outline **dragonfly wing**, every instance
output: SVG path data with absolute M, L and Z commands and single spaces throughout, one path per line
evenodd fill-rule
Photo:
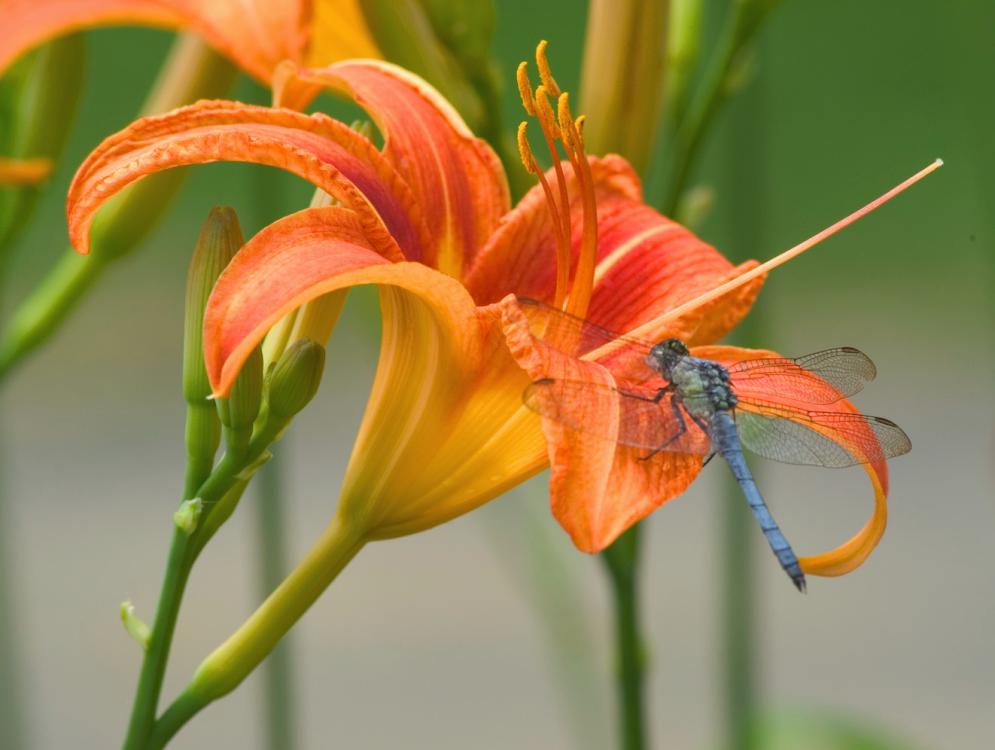
M 523 400 L 529 408 L 541 415 L 555 420 L 572 429 L 627 446 L 653 451 L 661 450 L 705 455 L 711 452 L 709 439 L 679 405 L 680 418 L 668 396 L 654 403 L 655 390 L 623 390 L 591 382 L 564 380 L 544 379 L 532 383 L 525 391 Z M 613 423 L 603 417 L 618 408 L 618 427 L 615 433 Z
M 646 358 L 653 343 L 623 335 L 531 298 L 517 297 L 519 308 L 527 317 L 532 334 L 554 348 L 571 357 L 580 358 L 610 344 L 616 345 L 603 363 L 614 373 L 634 382 L 642 382 L 658 376 L 646 363 Z
M 881 461 L 907 453 L 912 447 L 907 435 L 894 423 L 887 419 L 850 412 L 828 412 L 796 410 L 773 404 L 763 404 L 760 411 L 748 410 L 749 404 L 742 404 L 736 413 L 737 429 L 743 446 L 760 456 L 785 463 L 811 465 L 836 468 Z
M 876 376 L 876 369 L 869 357 L 853 347 L 839 347 L 817 352 L 796 358 L 776 358 L 745 360 L 729 367 L 730 376 L 737 393 L 742 395 L 780 393 L 797 402 L 817 404 L 830 404 L 858 392 Z

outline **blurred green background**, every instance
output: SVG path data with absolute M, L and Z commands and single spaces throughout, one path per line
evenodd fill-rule
M 867 565 L 843 579 L 814 579 L 805 598 L 788 585 L 756 535 L 760 632 L 756 650 L 764 704 L 778 710 L 822 709 L 890 730 L 913 747 L 987 750 L 995 745 L 995 581 L 993 477 L 993 298 L 995 283 L 995 5 L 977 0 L 890 3 L 785 1 L 762 32 L 752 80 L 718 119 L 694 182 L 716 188 L 715 202 L 700 234 L 734 258 L 745 253 L 732 223 L 744 201 L 753 208 L 763 258 L 804 239 L 941 155 L 946 167 L 881 210 L 772 275 L 762 298 L 769 346 L 791 355 L 847 343 L 873 355 L 880 379 L 856 400 L 867 411 L 896 419 L 912 437 L 913 453 L 892 463 L 891 526 Z M 156 597 L 183 467 L 183 404 L 179 385 L 184 275 L 198 227 L 213 203 L 236 206 L 248 234 L 309 200 L 310 186 L 273 172 L 277 190 L 253 191 L 255 166 L 218 165 L 193 169 L 180 199 L 143 249 L 113 269 L 53 343 L 12 378 L 2 396 L 5 512 L 28 697 L 26 726 L 32 747 L 109 747 L 121 738 L 141 654 L 118 625 L 117 604 L 126 596 L 149 618 Z M 614 735 L 604 580 L 594 561 L 576 553 L 548 516 L 543 476 L 476 513 L 428 533 L 368 548 L 298 627 L 300 733 L 305 747 L 606 748 Z M 650 702 L 654 748 L 709 748 L 717 742 L 720 683 L 718 641 L 721 466 L 649 520 L 644 596 L 652 659 Z M 292 551 L 299 557 L 328 520 L 377 357 L 372 294 L 358 293 L 333 339 L 322 394 L 298 420 L 287 441 Z M 88 33 L 87 89 L 66 157 L 18 251 L 6 297 L 16 302 L 65 249 L 64 192 L 75 166 L 103 136 L 131 122 L 170 42 L 169 34 L 129 29 Z M 256 605 L 250 518 L 243 511 L 205 552 L 185 601 L 167 685 L 167 698 L 183 685 L 196 663 Z M 870 492 L 860 470 L 832 472 L 770 464 L 759 467 L 768 502 L 802 555 L 831 547 L 855 531 L 869 512 Z M 506 75 L 508 123 L 519 120 L 513 69 L 545 37 L 560 84 L 576 91 L 585 23 L 585 3 L 500 1 L 496 50 Z M 180 735 L 175 747 L 254 746 L 259 736 L 257 679 L 200 716 Z M 550 615 L 534 603 L 550 591 L 579 593 L 579 607 Z M 263 101 L 260 89 L 242 79 L 234 95 Z M 523 585 L 537 570 L 554 577 L 542 587 Z

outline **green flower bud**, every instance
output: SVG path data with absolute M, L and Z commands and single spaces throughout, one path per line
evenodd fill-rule
M 227 450 L 235 454 L 243 452 L 247 447 L 252 434 L 253 425 L 259 413 L 262 402 L 263 388 L 263 362 L 261 349 L 257 346 L 243 366 L 227 398 L 216 400 L 219 419 L 224 427 Z
M 244 243 L 243 235 L 236 212 L 232 208 L 221 206 L 212 209 L 201 230 L 190 265 L 187 279 L 184 336 L 183 369 L 183 387 L 184 397 L 189 404 L 201 404 L 212 394 L 203 359 L 203 317 L 208 298 L 218 277 Z
M 183 370 L 182 380 L 184 397 L 188 405 L 186 427 L 187 467 L 184 498 L 192 497 L 211 471 L 221 435 L 221 427 L 216 407 L 208 399 L 211 391 L 203 359 L 203 319 L 206 302 L 218 277 L 243 244 L 243 236 L 235 211 L 227 207 L 214 207 L 202 227 L 190 264 L 187 281 L 184 335 Z
M 288 421 L 308 404 L 318 392 L 325 361 L 325 351 L 324 347 L 310 339 L 305 338 L 297 340 L 289 346 L 271 370 L 267 379 L 268 406 L 271 417 L 281 421 Z

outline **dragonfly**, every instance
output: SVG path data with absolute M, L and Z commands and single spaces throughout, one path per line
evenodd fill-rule
M 744 456 L 744 448 L 764 458 L 787 463 L 837 468 L 882 461 L 909 452 L 912 444 L 903 430 L 891 420 L 831 406 L 859 391 L 877 375 L 873 361 L 854 347 L 837 347 L 794 358 L 763 358 L 741 361 L 728 367 L 716 361 L 694 357 L 681 339 L 669 338 L 655 343 L 617 333 L 536 300 L 521 297 L 517 300 L 534 334 L 566 355 L 577 357 L 603 348 L 614 351 L 601 360 L 614 375 L 615 385 L 545 377 L 530 384 L 522 397 L 528 408 L 567 427 L 645 451 L 644 461 L 664 451 L 706 456 L 705 463 L 718 453 L 727 463 L 778 562 L 800 592 L 806 589 L 805 577 L 797 557 L 766 505 Z M 618 425 L 590 418 L 593 405 L 617 405 Z

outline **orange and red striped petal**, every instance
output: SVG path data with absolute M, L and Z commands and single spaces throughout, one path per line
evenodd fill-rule
M 101 143 L 78 170 L 69 190 L 67 206 L 70 240 L 79 252 L 88 253 L 88 231 L 96 211 L 114 194 L 148 174 L 178 166 L 219 161 L 247 161 L 283 168 L 315 184 L 355 211 L 373 247 L 391 261 L 423 256 L 429 237 L 406 184 L 369 140 L 336 120 L 320 114 L 306 115 L 289 110 L 251 106 L 234 102 L 204 101 L 160 116 L 143 118 Z
M 876 439 L 870 428 L 866 428 L 866 435 L 857 435 L 855 440 L 843 446 L 849 452 L 864 461 L 862 465 L 868 475 L 874 495 L 874 505 L 870 518 L 856 534 L 840 546 L 821 554 L 800 558 L 802 569 L 809 574 L 824 576 L 838 576 L 852 571 L 862 564 L 881 540 L 887 524 L 888 470 L 880 449 L 874 450 Z M 754 393 L 747 381 L 737 384 L 733 373 L 733 382 L 737 390 L 779 405 L 776 416 L 784 418 L 803 403 L 803 389 L 809 386 L 799 380 L 793 385 L 790 381 L 781 384 L 777 393 Z M 696 356 L 715 360 L 729 366 L 744 360 L 775 358 L 783 356 L 771 351 L 719 346 L 695 347 L 692 353 Z M 841 399 L 834 402 L 819 405 L 818 412 L 823 413 L 860 414 L 859 410 L 848 400 Z M 762 407 L 744 404 L 742 408 L 763 413 Z M 805 426 L 818 431 L 819 425 L 806 420 Z M 831 437 L 838 440 L 839 434 L 834 432 Z
M 598 249 L 593 291 L 587 319 L 623 334 L 652 321 L 719 284 L 755 266 L 754 261 L 735 267 L 716 250 L 680 225 L 664 217 L 643 202 L 639 180 L 626 161 L 616 156 L 590 159 L 598 209 Z M 506 217 L 467 278 L 467 286 L 480 305 L 493 303 L 512 293 L 549 302 L 553 299 L 556 276 L 555 238 L 543 191 L 536 185 Z M 702 342 L 716 341 L 728 332 L 749 310 L 763 282 L 760 278 L 666 326 L 667 334 Z M 581 244 L 582 206 L 571 166 L 563 164 L 571 203 L 574 264 Z
M 261 81 L 268 82 L 275 66 L 284 59 L 302 60 L 308 39 L 309 3 L 297 0 L 149 0 L 5 0 L 0 6 L 0 73 L 24 52 L 59 35 L 86 28 L 114 25 L 151 26 L 193 31 L 201 35 L 206 41 Z
M 587 552 L 597 552 L 608 546 L 630 526 L 685 490 L 700 470 L 702 457 L 663 452 L 646 461 L 640 459 L 646 452 L 619 445 L 606 437 L 618 432 L 618 400 L 607 390 L 590 389 L 590 397 L 581 402 L 566 405 L 575 420 L 588 426 L 583 432 L 569 428 L 556 419 L 542 418 L 542 427 L 547 441 L 551 468 L 550 489 L 552 512 L 578 548 Z M 615 381 L 610 370 L 595 362 L 569 357 L 532 335 L 528 321 L 514 299 L 510 297 L 495 306 L 501 313 L 503 329 L 511 354 L 532 380 L 546 378 L 590 382 L 614 387 Z
M 510 206 L 507 182 L 500 161 L 486 142 L 474 136 L 452 106 L 431 86 L 417 76 L 389 63 L 374 61 L 348 61 L 322 69 L 309 69 L 287 74 L 285 103 L 298 107 L 321 86 L 342 92 L 352 98 L 371 115 L 385 138 L 384 155 L 412 189 L 434 242 L 430 252 L 419 260 L 456 278 L 461 278 Z

